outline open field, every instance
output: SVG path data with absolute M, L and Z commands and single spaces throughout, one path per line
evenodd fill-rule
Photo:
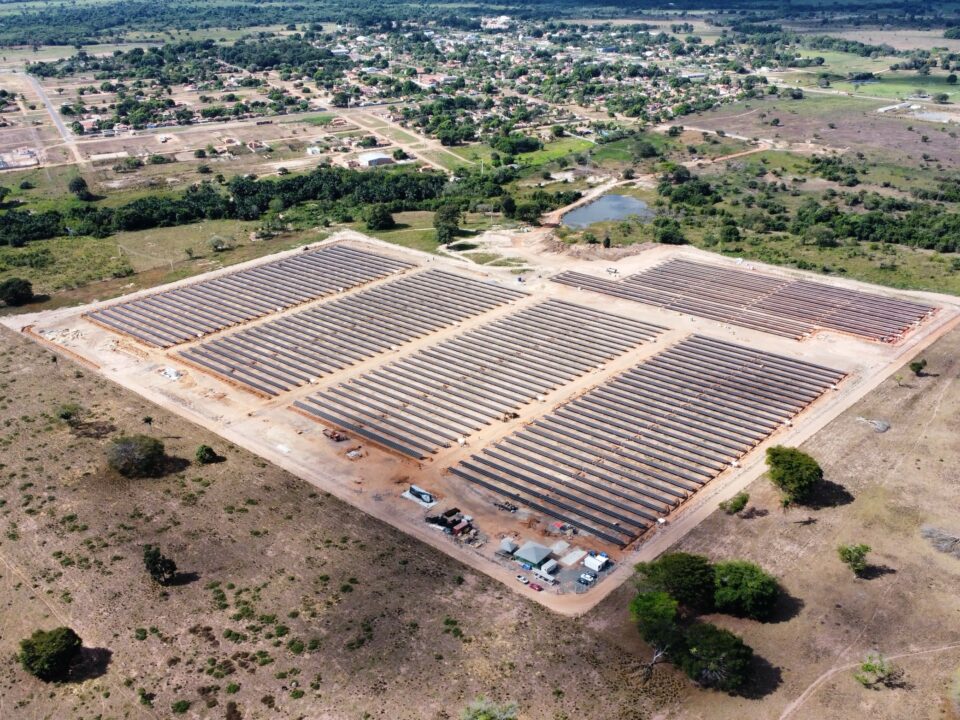
M 280 235 L 268 240 L 252 240 L 251 233 L 258 223 L 238 221 L 208 221 L 187 226 L 120 233 L 104 239 L 89 238 L 80 243 L 74 238 L 60 238 L 46 241 L 42 247 L 0 248 L 0 279 L 17 276 L 29 279 L 38 293 L 52 295 L 39 306 L 60 307 L 107 298 L 204 273 L 217 268 L 239 263 L 322 239 L 326 233 L 312 232 Z M 222 239 L 231 249 L 220 252 L 211 251 L 210 239 Z M 30 259 L 40 252 L 40 264 Z M 193 257 L 188 256 L 187 249 L 193 251 Z M 4 315 L 11 311 L 3 308 Z
M 931 50 L 935 48 L 943 48 L 955 52 L 960 51 L 960 40 L 943 38 L 944 28 L 922 30 L 905 28 L 897 29 L 864 28 L 858 29 L 842 29 L 836 30 L 826 26 L 808 28 L 797 25 L 796 30 L 806 30 L 812 34 L 819 35 L 827 35 L 860 42 L 871 45 L 888 45 L 897 50 Z

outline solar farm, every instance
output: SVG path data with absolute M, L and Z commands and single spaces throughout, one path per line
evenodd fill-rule
M 424 527 L 425 509 L 399 496 L 414 485 L 483 529 L 486 538 L 518 536 L 547 543 L 559 527 L 580 546 L 621 559 L 639 556 L 676 527 L 689 525 L 762 471 L 763 449 L 772 444 L 793 444 L 809 436 L 932 340 L 957 316 L 956 307 L 921 296 L 712 261 L 705 253 L 660 247 L 621 261 L 622 279 L 580 260 L 520 281 L 508 270 L 477 269 L 464 262 L 407 251 L 351 234 L 317 246 L 87 308 L 53 311 L 31 319 L 26 331 L 119 382 L 240 444 L 324 489 L 500 578 L 504 569 L 492 552 L 467 549 Z

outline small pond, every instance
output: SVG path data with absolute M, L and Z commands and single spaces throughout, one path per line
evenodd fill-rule
M 564 215 L 562 219 L 562 225 L 575 229 L 582 229 L 598 222 L 621 220 L 633 215 L 646 219 L 652 218 L 654 213 L 645 202 L 634 197 L 617 194 L 606 194 L 593 202 L 578 208 Z

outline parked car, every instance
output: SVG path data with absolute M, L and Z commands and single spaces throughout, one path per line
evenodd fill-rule
M 529 583 L 529 580 L 523 575 L 518 574 L 516 577 L 517 581 L 525 585 Z
M 540 585 L 535 583 L 531 583 L 527 586 L 532 590 L 539 592 L 543 590 L 543 587 Z
M 592 574 L 584 572 L 579 576 L 578 581 L 581 581 L 581 584 L 588 585 L 592 584 L 596 580 L 596 576 Z
M 578 583 L 585 586 L 588 586 L 592 584 L 592 581 L 586 580 L 583 577 L 579 577 L 577 580 Z

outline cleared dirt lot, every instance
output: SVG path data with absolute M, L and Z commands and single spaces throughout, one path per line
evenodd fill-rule
M 553 544 L 547 518 L 526 511 L 510 517 L 494 508 L 495 497 L 451 476 L 446 469 L 536 418 L 694 332 L 832 367 L 851 374 L 840 386 L 801 414 L 793 425 L 776 431 L 766 444 L 797 443 L 809 437 L 942 332 L 957 316 L 956 304 L 948 297 L 916 294 L 912 297 L 936 303 L 942 310 L 899 345 L 872 343 L 827 333 L 799 342 L 578 290 L 547 281 L 543 272 L 522 285 L 531 294 L 520 301 L 363 361 L 272 400 L 263 399 L 177 360 L 176 350 L 160 351 L 119 336 L 79 317 L 81 308 L 6 320 L 10 327 L 28 326 L 61 349 L 94 362 L 106 376 L 271 461 L 321 488 L 501 581 L 516 592 L 529 593 L 512 579 L 517 566 L 493 558 L 500 538 L 507 534 Z M 339 446 L 322 437 L 322 426 L 290 409 L 292 402 L 486 323 L 547 297 L 562 299 L 629 316 L 671 329 L 656 341 L 627 353 L 545 395 L 542 401 L 520 407 L 516 417 L 493 423 L 468 438 L 464 447 L 454 446 L 423 462 L 404 459 L 362 442 L 366 456 L 355 462 L 344 456 L 348 445 Z M 621 568 L 586 594 L 536 593 L 536 600 L 561 613 L 578 614 L 588 610 L 627 578 L 635 561 L 654 557 L 704 519 L 719 500 L 734 493 L 762 472 L 762 444 L 672 514 L 670 524 L 622 552 L 583 533 L 570 543 L 585 549 L 608 550 Z M 482 549 L 457 543 L 424 524 L 424 508 L 398 496 L 412 481 L 439 495 L 442 510 L 456 506 L 471 514 L 488 541 Z M 617 261 L 624 276 L 679 254 L 710 261 L 711 255 L 694 250 L 661 246 Z M 457 267 L 456 261 L 403 251 L 347 232 L 335 239 L 436 267 Z M 549 255 L 549 269 L 586 268 L 600 273 L 589 261 Z M 512 277 L 506 268 L 500 276 L 494 271 L 472 271 L 509 282 Z M 173 382 L 160 371 L 172 366 L 185 374 Z

